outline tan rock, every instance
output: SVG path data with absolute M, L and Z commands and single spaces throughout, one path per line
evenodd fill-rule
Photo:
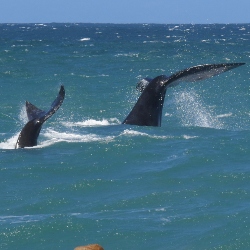
M 73 249 L 75 250 L 104 250 L 104 248 L 97 244 L 92 244 L 90 245 L 83 246 L 79 246 L 75 248 Z

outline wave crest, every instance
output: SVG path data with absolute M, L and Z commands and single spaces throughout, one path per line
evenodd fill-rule
M 121 122 L 116 118 L 112 118 L 108 119 L 97 120 L 93 119 L 89 119 L 79 122 L 62 122 L 62 124 L 66 127 L 88 127 L 103 126 L 114 125 L 121 124 Z

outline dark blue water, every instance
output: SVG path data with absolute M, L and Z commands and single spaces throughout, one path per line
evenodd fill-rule
M 79 245 L 98 243 L 107 250 L 148 249 L 169 250 L 182 249 L 249 249 L 250 220 L 250 132 L 250 24 L 214 25 L 153 25 L 149 24 L 127 25 L 99 24 L 0 24 L 0 191 L 0 249 L 72 249 Z M 164 74 L 169 75 L 187 67 L 208 63 L 221 63 L 225 62 L 245 62 L 245 65 L 205 81 L 193 83 L 183 83 L 167 91 L 161 127 L 140 127 L 121 124 L 135 103 L 139 95 L 135 88 L 137 82 L 142 78 Z M 26 99 L 42 109 L 48 109 L 56 96 L 61 84 L 65 85 L 66 95 L 63 105 L 43 126 L 37 146 L 29 149 L 13 150 L 18 136 L 27 119 L 24 107 Z

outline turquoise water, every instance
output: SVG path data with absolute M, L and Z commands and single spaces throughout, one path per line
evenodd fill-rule
M 0 249 L 61 249 L 70 250 L 79 245 L 98 243 L 107 250 L 148 249 L 168 250 L 181 249 L 248 249 L 250 245 L 250 163 L 250 110 L 249 106 L 250 90 L 250 24 L 214 25 L 163 25 L 141 24 L 134 25 L 98 24 L 0 24 L 0 183 Z M 179 70 L 199 64 L 245 61 L 245 65 L 205 81 L 194 83 L 183 83 L 167 91 L 161 127 L 140 127 L 121 124 L 140 94 L 135 89 L 136 84 L 141 78 L 174 73 Z M 26 99 L 45 111 L 57 95 L 61 84 L 65 85 L 66 95 L 63 105 L 43 126 L 37 146 L 29 149 L 13 150 L 18 136 L 27 119 L 24 107 Z

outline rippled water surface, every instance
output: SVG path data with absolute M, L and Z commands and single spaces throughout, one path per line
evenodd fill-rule
M 249 233 L 250 191 L 250 45 L 250 24 L 214 25 L 163 25 L 141 24 L 136 25 L 90 24 L 0 24 L 0 173 L 0 249 L 68 249 L 97 242 L 107 250 L 148 249 L 184 249 L 248 249 L 250 245 Z M 137 82 L 144 77 L 153 77 L 163 74 L 169 75 L 185 68 L 196 65 L 227 62 L 245 62 L 245 65 L 202 82 L 180 84 L 167 90 L 161 127 L 141 127 L 120 125 L 135 103 L 139 95 L 135 87 Z M 65 86 L 66 96 L 62 107 L 44 124 L 36 147 L 18 150 L 14 149 L 18 135 L 26 122 L 25 99 L 42 109 L 48 109 L 56 96 L 61 84 Z

